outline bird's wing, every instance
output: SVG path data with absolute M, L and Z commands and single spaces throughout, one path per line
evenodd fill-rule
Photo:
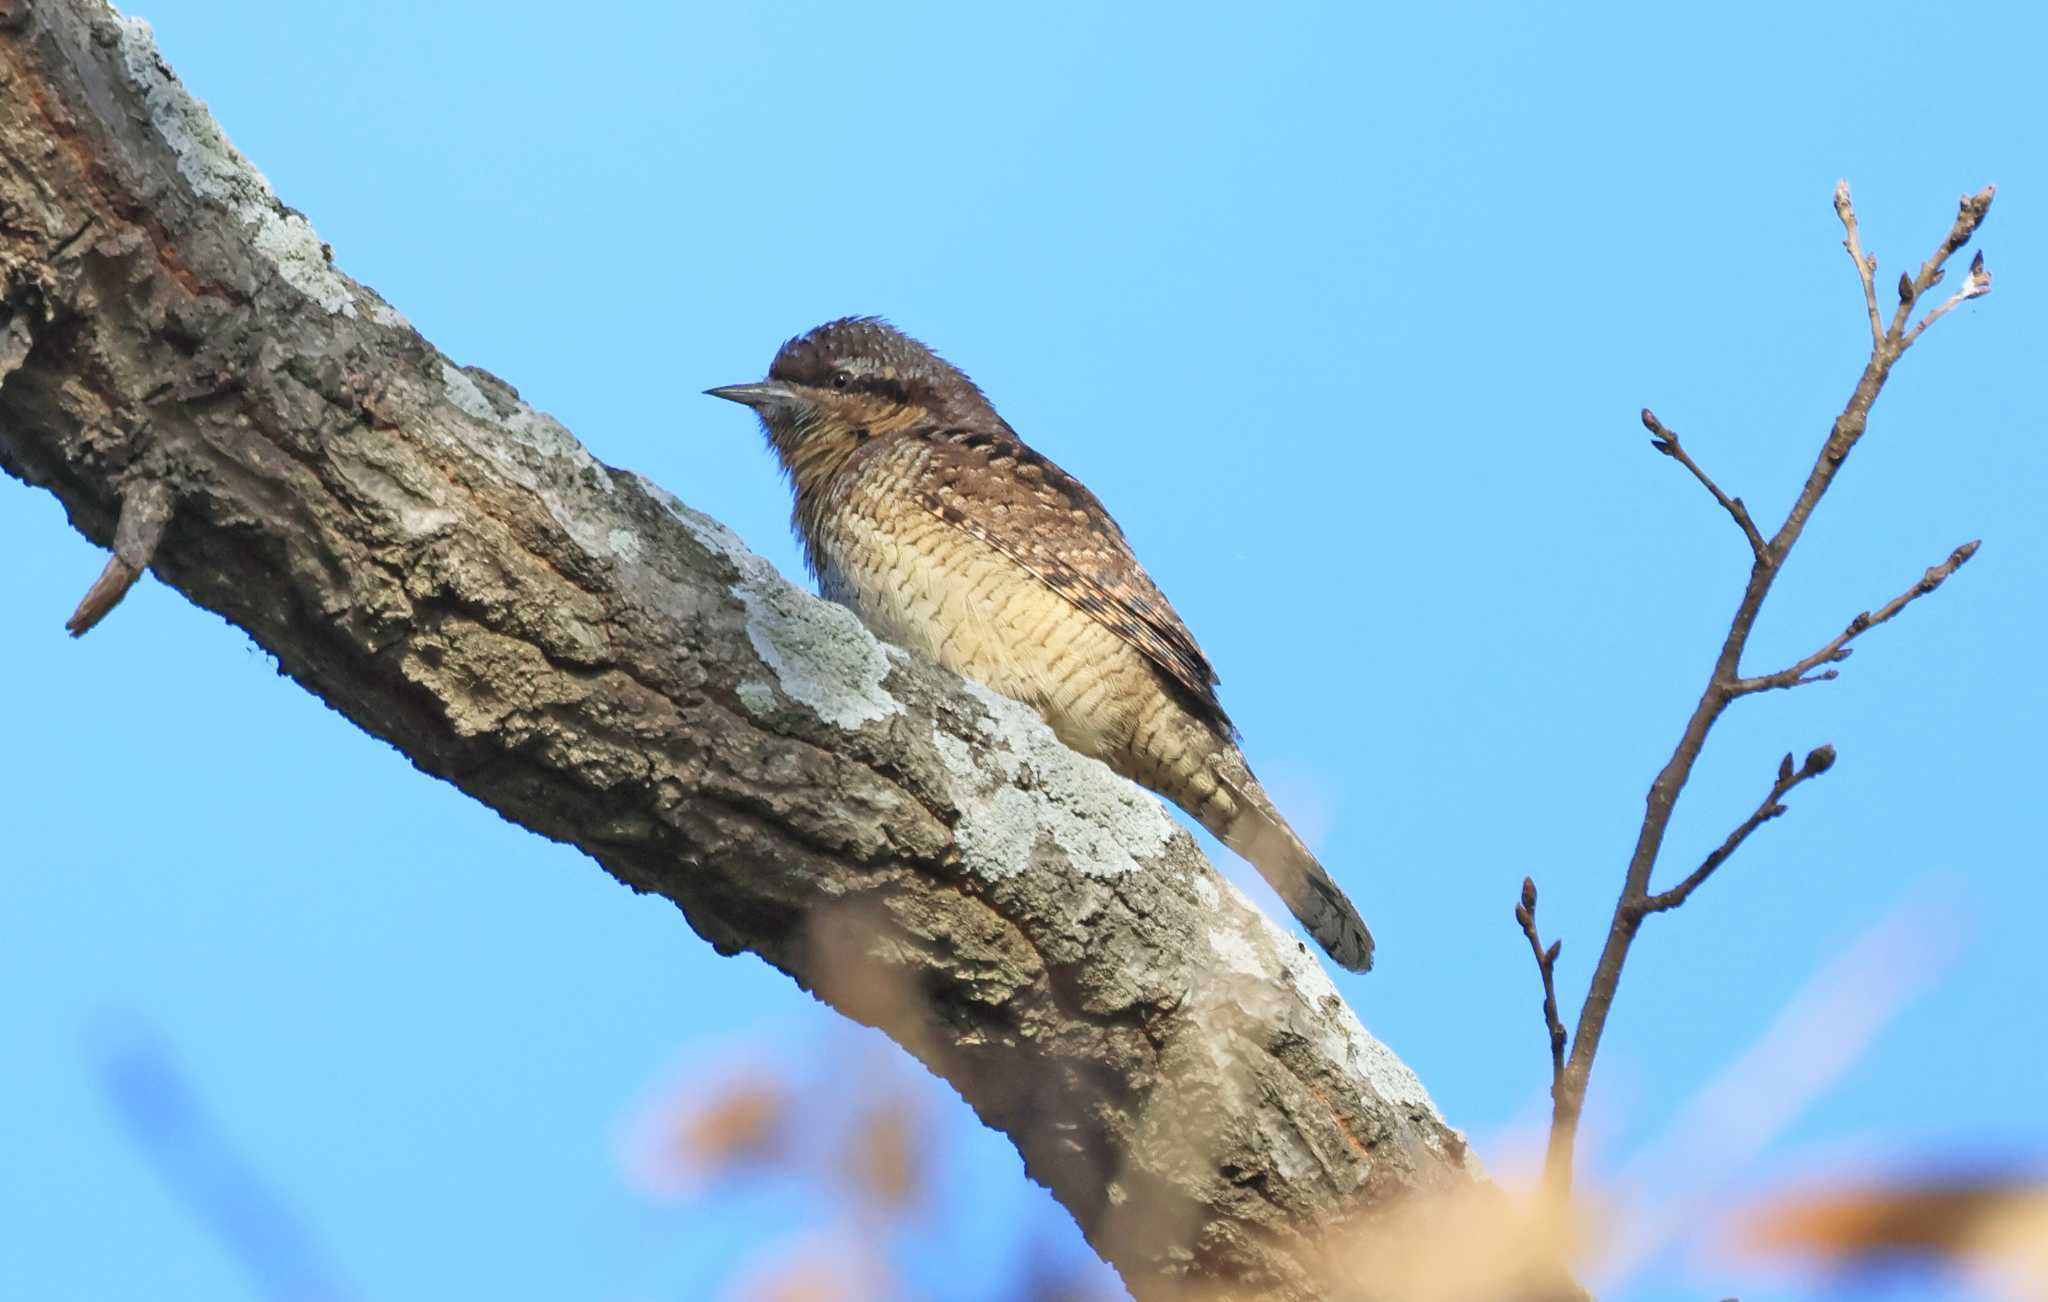
M 1119 526 L 1087 488 L 1003 426 L 1003 430 L 932 430 L 916 435 L 926 453 L 917 481 L 920 502 L 940 519 L 1009 556 L 1047 586 L 1151 660 L 1184 694 L 1189 703 L 1228 737 L 1237 735 L 1215 692 L 1220 679 L 1183 622 L 1134 557 Z

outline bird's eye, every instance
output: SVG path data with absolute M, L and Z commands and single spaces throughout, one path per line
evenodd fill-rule
M 843 391 L 849 387 L 852 378 L 849 372 L 842 370 L 833 373 L 831 380 L 831 385 L 834 389 Z

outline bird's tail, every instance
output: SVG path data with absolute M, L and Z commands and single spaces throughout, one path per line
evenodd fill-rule
M 1235 747 L 1227 745 L 1215 758 L 1211 771 L 1231 797 L 1235 808 L 1221 818 L 1215 803 L 1197 815 L 1223 842 L 1257 868 L 1304 928 L 1336 963 L 1356 973 L 1371 970 L 1375 942 L 1360 914 L 1273 805 Z
M 1131 753 L 1115 756 L 1112 767 L 1171 799 L 1258 870 L 1302 925 L 1336 963 L 1354 972 L 1366 972 L 1372 967 L 1374 941 L 1360 914 L 1277 810 L 1246 763 L 1238 746 L 1215 723 L 1178 708 L 1171 719 L 1152 721 L 1139 729 L 1140 745 Z

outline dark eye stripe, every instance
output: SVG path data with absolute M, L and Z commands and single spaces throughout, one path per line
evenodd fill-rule
M 849 390 L 884 398 L 894 402 L 907 403 L 910 398 L 909 388 L 901 380 L 877 375 L 854 376 L 848 386 Z

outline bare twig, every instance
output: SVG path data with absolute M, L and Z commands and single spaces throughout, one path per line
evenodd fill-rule
M 1964 286 L 1953 294 L 1942 304 L 1927 314 L 1902 340 L 1901 347 L 1910 346 L 1928 326 L 1962 302 L 1989 293 L 1991 286 L 1991 275 L 1984 265 L 1983 253 L 1979 251 L 1974 257 Z
M 1643 425 L 1653 433 L 1652 448 L 1678 461 L 1688 469 L 1732 517 L 1749 543 L 1754 556 L 1760 560 L 1765 558 L 1765 543 L 1740 498 L 1730 497 L 1709 477 L 1684 449 L 1677 435 L 1661 423 L 1650 409 L 1644 408 L 1640 415 Z
M 1875 293 L 1874 276 L 1877 260 L 1874 254 L 1865 254 L 1860 247 L 1858 226 L 1846 180 L 1840 180 L 1835 190 L 1834 203 L 1845 229 L 1844 245 L 1857 268 L 1863 291 L 1874 346 L 1880 345 L 1885 337 Z
M 135 478 L 123 486 L 112 556 L 64 626 L 75 639 L 100 622 L 121 600 L 151 563 L 172 513 L 172 497 L 161 481 L 151 478 Z
M 1995 194 L 1995 186 L 1988 186 L 1975 194 L 1961 196 L 1957 215 L 1947 236 L 1910 281 L 1902 276 L 1900 300 L 1885 340 L 1894 343 L 1894 356 L 1913 342 L 1924 328 L 1955 304 L 1945 304 L 1934 312 L 1908 335 L 1904 333 L 1906 322 L 1917 300 L 1943 278 L 1945 262 L 1972 237 L 1985 219 Z M 1956 301 L 1979 296 L 1990 291 L 1990 275 L 1983 269 L 1981 256 L 1972 263 L 1970 280 L 1956 297 Z
M 1777 792 L 1699 870 L 1663 895 L 1652 895 L 1649 884 L 1675 807 L 1715 723 L 1732 702 L 1759 689 L 1740 675 L 1739 666 L 1760 610 L 1788 555 L 1843 463 L 1867 430 L 1869 413 L 1898 360 L 1926 327 L 1957 303 L 1989 291 L 1989 276 L 1975 263 L 1965 289 L 1907 334 L 1905 326 L 1915 302 L 1940 280 L 1944 264 L 1982 225 L 1995 192 L 1991 187 L 1964 197 L 1949 231 L 1916 275 L 1902 278 L 1900 303 L 1889 330 L 1879 330 L 1874 285 L 1875 258 L 1862 252 L 1848 186 L 1838 185 L 1833 199 L 1847 234 L 1845 244 L 1858 268 L 1872 322 L 1872 348 L 1868 359 L 1781 527 L 1756 550 L 1756 561 L 1708 680 L 1672 754 L 1654 780 L 1646 797 L 1646 810 L 1602 951 L 1596 963 L 1563 1071 L 1553 1088 L 1554 1108 L 1545 1175 L 1548 1195 L 1561 1205 L 1571 1190 L 1574 1146 L 1593 1064 L 1615 999 L 1627 954 L 1645 917 L 1681 902 L 1777 808 Z M 1847 654 L 1847 641 L 1939 584 L 1975 551 L 1972 543 L 1930 572 L 1915 589 L 1876 615 L 1860 618 L 1840 640 L 1782 675 L 1768 675 L 1763 685 L 1786 686 L 1829 679 L 1835 671 L 1806 672 Z M 1726 498 L 1683 453 L 1677 442 L 1646 411 L 1645 422 L 1659 438 L 1659 449 L 1685 463 L 1739 523 L 1735 499 Z
M 1869 629 L 1892 619 L 1913 601 L 1932 592 L 1975 555 L 1982 540 L 1973 540 L 1956 548 L 1943 563 L 1929 568 L 1915 584 L 1874 613 L 1867 611 L 1858 614 L 1840 635 L 1817 651 L 1785 669 L 1766 675 L 1739 679 L 1732 688 L 1738 695 L 1779 688 L 1787 688 L 1836 678 L 1837 674 L 1832 668 L 1816 675 L 1809 672 L 1824 664 L 1837 663 L 1847 659 L 1854 649 L 1847 644 Z
M 1638 905 L 1642 912 L 1658 912 L 1678 908 L 1762 824 L 1787 812 L 1787 807 L 1778 802 L 1794 787 L 1827 771 L 1834 765 L 1836 754 L 1832 745 L 1824 745 L 1809 752 L 1801 766 L 1795 770 L 1791 754 L 1786 754 L 1781 761 L 1773 787 L 1755 811 L 1740 825 L 1691 873 L 1673 888 L 1647 897 Z
M 1549 1040 L 1553 1071 L 1553 1092 L 1557 1086 L 1563 1071 L 1567 1033 L 1559 1017 L 1554 978 L 1555 968 L 1561 949 L 1561 940 L 1555 941 L 1547 948 L 1541 943 L 1535 921 L 1537 891 L 1532 878 L 1525 877 L 1520 900 L 1515 910 L 1515 917 L 1530 945 L 1537 965 L 1544 992 L 1542 1009 Z

